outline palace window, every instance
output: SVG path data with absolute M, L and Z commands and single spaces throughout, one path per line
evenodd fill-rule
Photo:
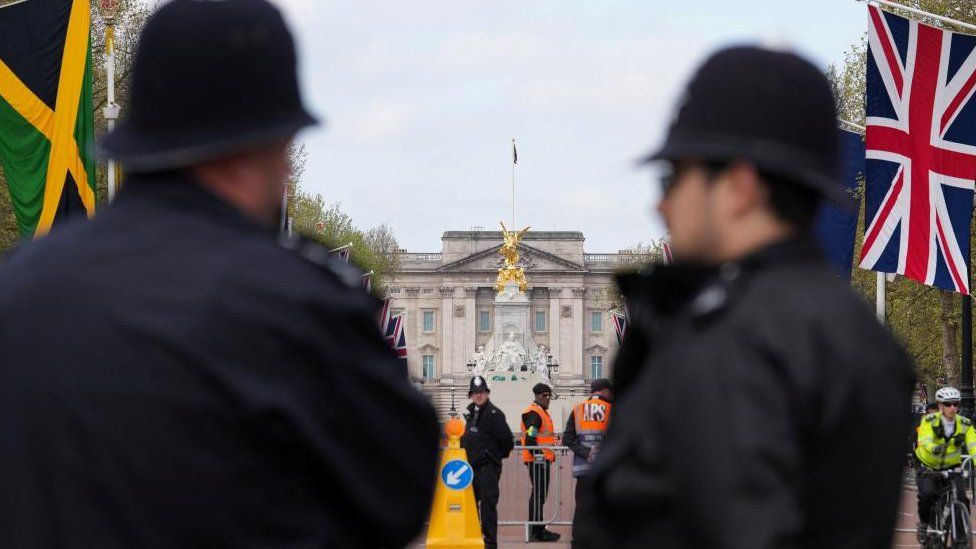
M 597 379 L 603 377 L 603 356 L 595 355 L 590 357 L 590 379 Z
M 542 310 L 536 310 L 535 313 L 535 332 L 547 332 L 546 312 Z
M 603 317 L 601 311 L 591 311 L 591 331 L 599 333 L 603 331 Z
M 423 371 L 423 379 L 434 379 L 435 375 L 435 359 L 434 355 L 431 355 L 423 355 L 422 359 Z
M 432 333 L 434 330 L 434 310 L 424 310 L 422 318 L 422 331 L 425 333 Z
M 478 328 L 479 332 L 484 332 L 486 333 L 491 331 L 491 319 L 490 312 L 486 310 L 481 310 L 483 311 L 479 311 L 478 318 Z

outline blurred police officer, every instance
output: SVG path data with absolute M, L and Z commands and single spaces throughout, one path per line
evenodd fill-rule
M 522 446 L 552 446 L 556 444 L 554 425 L 548 410 L 552 396 L 552 388 L 544 383 L 538 383 L 533 386 L 534 401 L 522 412 Z M 549 489 L 551 464 L 555 459 L 555 453 L 550 449 L 535 449 L 533 450 L 523 450 L 523 461 L 527 467 L 531 485 L 528 518 L 530 522 L 541 522 L 543 518 L 543 511 Z M 530 541 L 553 542 L 561 538 L 560 534 L 546 530 L 543 524 L 530 526 Z
M 514 446 L 513 434 L 502 411 L 493 405 L 489 399 L 490 390 L 484 377 L 479 375 L 471 378 L 468 395 L 472 401 L 467 408 L 465 431 L 461 439 L 461 446 L 466 450 L 468 459 L 474 469 L 474 490 L 479 510 L 484 542 L 487 549 L 497 547 L 497 505 L 499 497 L 499 484 L 502 467 L 502 460 L 509 456 Z
M 794 54 L 737 46 L 714 54 L 694 74 L 662 148 L 648 158 L 668 164 L 659 209 L 670 232 L 675 263 L 620 280 L 632 321 L 618 359 L 614 416 L 606 441 L 587 482 L 593 502 L 580 530 L 581 546 L 594 547 L 890 547 L 904 457 L 904 438 L 910 427 L 910 397 L 915 375 L 909 358 L 845 282 L 835 277 L 823 262 L 810 234 L 822 197 L 847 202 L 839 180 L 836 117 L 830 85 L 818 68 Z
M 416 537 L 428 512 L 434 479 L 437 427 L 432 407 L 409 385 L 401 365 L 375 328 L 373 299 L 357 288 L 358 273 L 328 259 L 327 251 L 310 244 L 279 245 L 276 218 L 289 169 L 286 145 L 297 131 L 315 122 L 300 103 L 293 40 L 279 12 L 264 0 L 177 0 L 164 4 L 147 22 L 136 53 L 128 116 L 102 143 L 106 154 L 121 161 L 131 175 L 118 200 L 88 223 L 69 226 L 14 253 L 0 268 L 0 471 L 0 547 L 320 547 L 401 546 Z
M 600 378 L 591 381 L 591 396 L 573 407 L 564 429 L 563 442 L 573 453 L 572 476 L 576 478 L 575 497 L 575 508 L 573 527 L 575 531 L 577 522 L 575 517 L 587 513 L 586 491 L 584 489 L 584 479 L 601 448 L 610 420 L 612 404 L 613 388 L 610 379 Z

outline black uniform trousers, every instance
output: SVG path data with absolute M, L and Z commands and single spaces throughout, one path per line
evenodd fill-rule
M 528 517 L 530 522 L 541 522 L 543 519 L 543 510 L 546 500 L 549 486 L 551 462 L 546 461 L 542 462 L 534 462 L 526 464 L 527 466 L 532 489 L 531 490 L 529 501 L 529 510 Z M 539 532 L 545 529 L 543 525 L 533 525 L 530 530 L 532 532 Z
M 490 462 L 474 469 L 474 479 L 473 486 L 480 517 L 483 537 L 486 549 L 497 547 L 497 505 L 499 498 L 499 486 L 501 470 L 501 465 Z
M 919 467 L 916 476 L 918 507 L 918 514 L 920 522 L 928 524 L 931 518 L 933 507 L 938 501 L 940 494 L 949 489 L 949 481 L 937 473 L 924 467 Z M 957 493 L 961 501 L 969 508 L 969 503 L 966 493 L 966 480 L 959 476 L 952 478 L 956 485 Z
M 588 493 L 586 485 L 586 476 L 581 476 L 576 478 L 575 495 L 575 507 L 572 528 L 572 534 L 574 543 L 574 547 L 578 547 L 575 543 L 578 537 L 577 526 L 580 523 L 579 518 L 585 516 L 590 512 L 588 508 L 592 500 L 588 497 Z

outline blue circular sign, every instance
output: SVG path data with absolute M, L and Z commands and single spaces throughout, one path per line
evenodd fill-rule
M 456 459 L 447 462 L 443 467 L 441 471 L 440 477 L 443 483 L 449 488 L 455 490 L 463 490 L 472 484 L 473 478 L 473 470 L 469 463 L 463 460 Z

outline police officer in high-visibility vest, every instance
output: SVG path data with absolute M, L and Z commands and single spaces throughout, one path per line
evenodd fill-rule
M 548 412 L 553 390 L 548 384 L 538 383 L 532 387 L 536 399 L 522 412 L 522 446 L 552 446 L 557 444 L 552 420 Z M 555 453 L 550 449 L 540 449 L 536 450 L 523 450 L 523 461 L 527 467 L 532 488 L 529 500 L 529 522 L 541 522 L 549 485 L 551 464 L 555 459 Z M 540 524 L 530 527 L 530 541 L 549 542 L 557 541 L 561 536 L 557 533 L 547 530 Z
M 563 441 L 573 452 L 572 476 L 577 479 L 575 494 L 576 503 L 574 519 L 574 530 L 576 522 L 575 517 L 586 512 L 585 490 L 581 489 L 584 479 L 601 447 L 610 419 L 612 404 L 612 384 L 609 379 L 602 378 L 591 381 L 591 397 L 575 405 L 569 417 L 564 430 Z
M 943 387 L 936 392 L 936 399 L 940 412 L 925 415 L 918 429 L 918 441 L 915 454 L 919 462 L 918 474 L 916 475 L 918 504 L 918 541 L 924 545 L 927 537 L 927 529 L 933 505 L 937 499 L 947 480 L 933 472 L 958 466 L 961 462 L 963 453 L 973 455 L 976 451 L 976 431 L 971 420 L 958 414 L 958 407 L 961 397 L 959 390 L 953 387 Z M 968 508 L 964 478 L 958 476 L 953 478 L 957 484 L 958 494 Z

